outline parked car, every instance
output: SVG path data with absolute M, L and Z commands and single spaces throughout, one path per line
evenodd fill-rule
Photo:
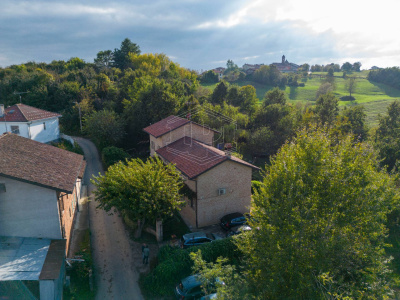
M 213 233 L 196 232 L 192 232 L 194 233 L 189 233 L 182 236 L 181 241 L 181 248 L 187 248 L 193 246 L 197 246 L 206 243 L 221 239 L 223 238 Z
M 221 227 L 225 230 L 228 230 L 233 227 L 245 224 L 247 222 L 246 218 L 242 213 L 236 212 L 234 213 L 233 213 L 226 215 L 220 219 L 220 223 Z
M 174 291 L 177 299 L 185 300 L 194 299 L 212 299 L 216 298 L 216 294 L 205 295 L 202 286 L 200 275 L 196 274 L 197 275 L 192 275 L 185 278 L 181 280 L 181 281 L 176 287 Z M 212 283 L 209 287 L 215 292 L 216 284 L 225 284 L 217 278 L 214 283 Z
M 230 236 L 236 235 L 247 231 L 249 231 L 253 229 L 248 225 L 241 225 L 233 227 L 232 227 L 227 234 L 228 238 Z

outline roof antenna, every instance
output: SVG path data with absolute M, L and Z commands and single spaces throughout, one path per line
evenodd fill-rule
M 20 101 L 20 103 L 22 103 L 21 94 L 29 93 L 29 91 L 25 92 L 18 92 L 14 91 L 13 94 L 15 95 L 19 95 Z

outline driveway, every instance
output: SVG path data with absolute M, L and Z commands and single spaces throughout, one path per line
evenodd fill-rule
M 131 242 L 120 217 L 116 214 L 112 215 L 108 215 L 104 210 L 96 208 L 97 204 L 92 194 L 95 187 L 90 181 L 93 175 L 98 176 L 99 173 L 104 174 L 103 170 L 96 147 L 91 141 L 77 137 L 74 138 L 84 151 L 87 164 L 87 167 L 84 180 L 88 187 L 89 203 L 89 219 L 91 234 L 91 241 L 94 264 L 94 277 L 97 289 L 96 299 L 130 299 L 137 300 L 144 299 L 137 282 L 139 277 L 136 267 L 140 262 L 141 258 L 141 254 L 137 248 Z

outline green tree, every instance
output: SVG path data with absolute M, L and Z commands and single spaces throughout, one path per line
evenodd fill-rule
M 348 120 L 348 121 L 350 125 L 350 130 L 346 133 L 353 133 L 354 136 L 360 141 L 366 140 L 366 139 L 368 135 L 368 129 L 366 125 L 366 117 L 365 110 L 364 106 L 358 105 L 356 106 L 350 107 L 346 107 L 342 110 L 340 115 Z
M 218 74 L 217 74 L 212 70 L 210 70 L 202 74 L 201 78 L 201 82 L 206 83 L 217 83 L 219 80 Z
M 355 77 L 347 77 L 345 84 L 346 89 L 349 93 L 351 98 L 352 93 L 354 93 L 357 86 L 357 81 Z
M 94 112 L 86 116 L 83 121 L 84 125 L 83 129 L 85 133 L 89 135 L 90 137 L 100 150 L 108 146 L 117 146 L 122 140 L 125 135 L 124 127 L 125 123 L 115 112 L 107 110 L 101 110 L 103 111 Z
M 113 61 L 113 52 L 110 50 L 104 50 L 106 51 L 102 51 L 98 52 L 96 58 L 94 59 L 94 63 L 99 67 L 108 68 L 110 67 Z
M 263 105 L 265 106 L 273 104 L 278 104 L 285 105 L 287 100 L 285 93 L 277 87 L 267 92 L 264 97 L 264 101 Z
M 316 99 L 317 99 L 322 95 L 324 95 L 330 92 L 333 92 L 334 88 L 334 87 L 331 83 L 327 82 L 323 82 L 319 87 L 316 94 Z
M 226 99 L 228 92 L 228 88 L 227 84 L 223 81 L 221 81 L 216 87 L 213 92 L 211 98 L 211 102 L 214 104 L 223 104 L 223 103 Z
M 129 218 L 139 223 L 138 230 L 135 235 L 139 237 L 144 224 L 154 224 L 159 219 L 163 220 L 171 216 L 183 206 L 184 202 L 179 192 L 183 184 L 180 174 L 172 164 L 164 164 L 158 157 L 150 158 L 145 162 L 139 159 L 127 160 L 125 163 L 119 162 L 109 167 L 105 174 L 92 178 L 92 182 L 97 188 L 95 194 L 96 200 L 100 203 L 98 207 L 102 208 L 108 212 L 115 209 L 122 213 L 126 214 Z
M 361 64 L 362 66 L 361 62 L 357 62 L 353 63 L 352 69 L 357 72 L 360 72 Z
M 113 64 L 114 66 L 123 70 L 129 67 L 130 60 L 129 55 L 129 53 L 135 54 L 139 54 L 141 53 L 140 48 L 137 44 L 133 43 L 129 38 L 127 38 L 123 40 L 119 49 L 116 48 L 113 53 L 113 57 L 114 61 Z
M 317 122 L 322 125 L 326 125 L 331 126 L 335 121 L 339 111 L 338 104 L 338 99 L 331 93 L 327 93 L 329 94 L 322 95 L 317 99 L 316 104 L 315 111 L 315 115 L 317 118 Z
M 351 63 L 347 62 L 346 62 L 342 65 L 341 70 L 343 71 L 350 72 L 352 70 L 353 66 Z
M 376 147 L 379 151 L 382 165 L 387 167 L 389 171 L 393 170 L 398 171 L 397 165 L 400 158 L 400 101 L 393 101 L 388 108 L 387 114 L 383 116 L 380 116 L 378 128 L 376 130 L 374 138 Z
M 291 143 L 285 144 L 266 170 L 262 188 L 253 195 L 252 219 L 250 225 L 257 229 L 237 240 L 238 247 L 245 255 L 245 269 L 248 286 L 254 299 L 342 299 L 346 297 L 350 299 L 383 299 L 392 293 L 388 267 L 389 258 L 385 254 L 384 248 L 387 231 L 385 224 L 387 215 L 398 203 L 398 196 L 394 181 L 385 171 L 380 169 L 376 153 L 366 144 L 355 143 L 350 135 L 338 143 L 333 143 L 329 134 L 320 129 L 308 130 L 302 130 Z

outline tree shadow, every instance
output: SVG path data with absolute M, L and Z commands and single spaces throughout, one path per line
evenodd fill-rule
M 381 83 L 374 82 L 372 81 L 368 81 L 375 86 L 385 94 L 391 97 L 400 97 L 400 90 L 397 89 L 389 86 L 385 84 Z

